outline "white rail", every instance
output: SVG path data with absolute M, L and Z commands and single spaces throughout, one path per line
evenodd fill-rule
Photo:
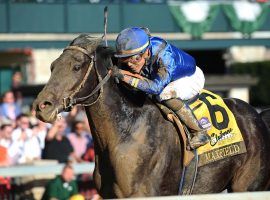
M 61 174 L 64 164 L 53 163 L 44 161 L 45 162 L 41 162 L 35 163 L 31 165 L 19 165 L 7 167 L 1 167 L 0 170 L 0 176 L 5 177 L 22 177 L 26 176 L 43 175 L 57 175 Z M 77 163 L 72 165 L 74 169 L 75 174 L 90 173 L 92 173 L 94 169 L 94 163 L 86 162 L 84 163 Z

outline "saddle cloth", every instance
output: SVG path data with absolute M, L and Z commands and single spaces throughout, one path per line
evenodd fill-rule
M 233 114 L 230 110 L 226 105 L 221 97 L 209 91 L 203 90 L 199 96 L 194 100 L 187 103 L 194 113 L 197 119 L 203 128 L 207 128 L 207 132 L 211 138 L 210 142 L 207 144 L 198 148 L 199 161 L 198 166 L 202 166 L 215 161 L 246 152 L 246 147 L 240 130 L 238 126 L 235 118 Z

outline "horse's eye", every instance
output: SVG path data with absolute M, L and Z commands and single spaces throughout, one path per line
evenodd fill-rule
M 73 70 L 75 71 L 79 71 L 81 69 L 81 65 L 74 65 Z

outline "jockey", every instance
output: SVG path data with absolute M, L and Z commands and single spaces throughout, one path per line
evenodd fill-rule
M 156 96 L 159 101 L 173 110 L 182 121 L 186 124 L 188 128 L 192 130 L 192 134 L 190 142 L 190 147 L 194 149 L 205 144 L 210 140 L 205 129 L 203 129 L 188 106 L 183 101 L 188 100 L 200 93 L 204 86 L 205 80 L 204 75 L 201 69 L 197 67 L 194 58 L 185 52 L 168 43 L 168 42 L 158 37 L 152 37 L 146 28 L 133 27 L 122 30 L 119 34 L 116 40 L 116 51 L 115 56 L 118 60 L 118 67 L 113 67 L 113 75 L 127 84 L 148 94 Z M 177 106 L 175 103 L 177 99 Z

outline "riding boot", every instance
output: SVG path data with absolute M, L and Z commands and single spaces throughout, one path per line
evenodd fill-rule
M 208 143 L 210 139 L 209 135 L 207 134 L 207 130 L 202 128 L 198 121 L 191 110 L 182 100 L 178 99 L 168 99 L 170 100 L 163 101 L 163 103 L 175 112 L 175 113 L 184 124 L 192 131 L 188 137 L 191 138 L 189 142 L 190 144 L 190 148 L 195 149 Z

